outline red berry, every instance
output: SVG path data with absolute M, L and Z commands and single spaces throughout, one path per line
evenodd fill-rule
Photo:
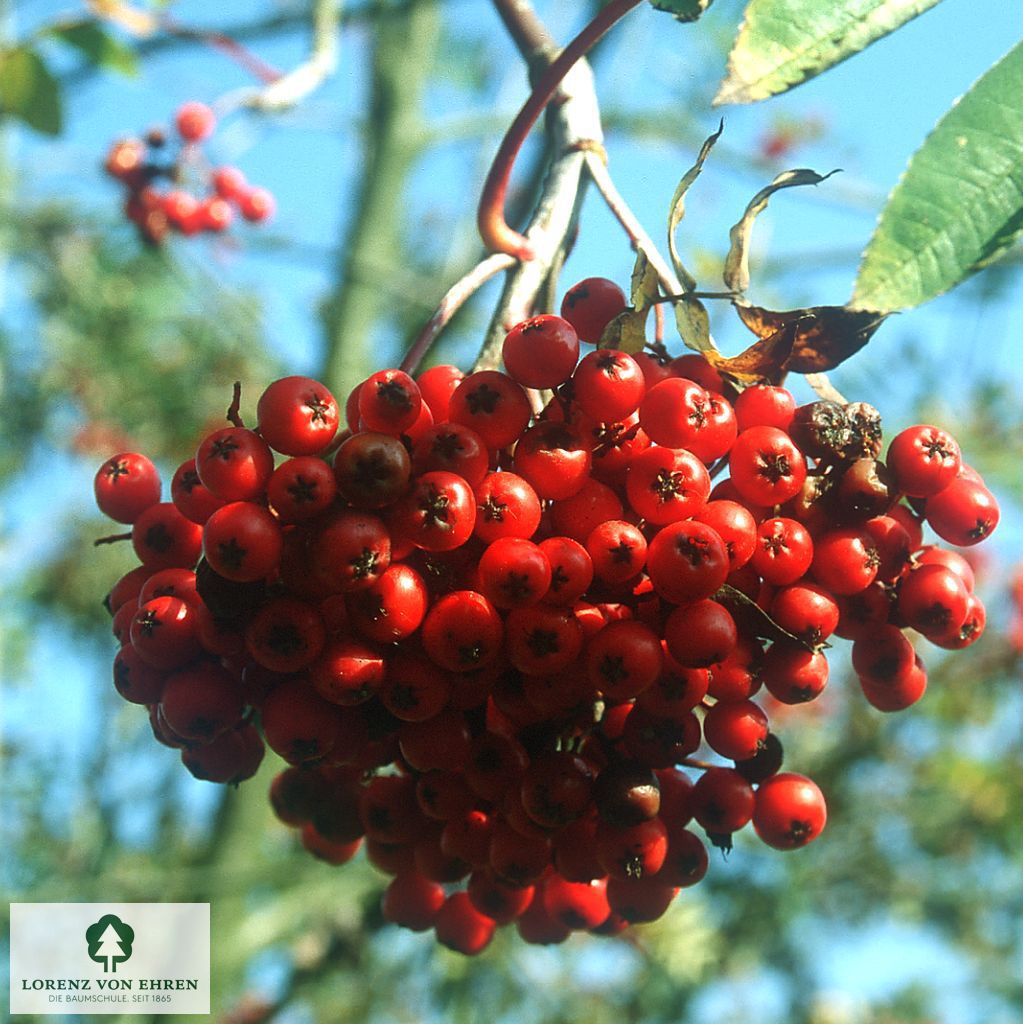
M 506 375 L 497 371 L 479 371 L 464 378 L 451 395 L 449 403 L 449 419 L 473 429 L 484 441 L 489 448 L 496 449 L 510 445 L 522 434 L 532 415 L 532 410 L 525 392 L 519 384 Z
M 290 376 L 275 381 L 266 388 L 257 404 L 258 429 L 264 440 L 275 450 L 285 455 L 298 456 L 316 455 L 328 446 L 335 436 L 339 423 L 339 411 L 336 400 L 329 390 L 319 382 L 305 376 Z
M 119 523 L 132 524 L 142 512 L 159 501 L 161 492 L 161 481 L 155 465 L 143 455 L 136 453 L 122 453 L 107 460 L 97 471 L 94 481 L 94 492 L 97 505 L 103 513 Z
M 925 517 L 939 537 L 948 542 L 963 547 L 974 545 L 987 538 L 998 525 L 1000 514 L 998 503 L 994 496 L 982 483 L 960 476 L 940 492 L 926 500 Z
M 581 341 L 596 345 L 608 323 L 626 309 L 627 298 L 617 284 L 607 278 L 591 277 L 578 282 L 567 291 L 562 301 L 560 312 L 562 317 L 570 323 Z
M 586 415 L 599 422 L 614 422 L 624 419 L 637 409 L 645 391 L 645 382 L 641 369 L 631 355 L 614 349 L 600 349 L 585 355 L 573 374 L 574 396 L 580 408 Z
M 525 387 L 544 389 L 556 388 L 571 376 L 579 355 L 579 338 L 571 324 L 560 317 L 546 314 L 530 318 L 516 325 L 504 338 L 502 353 L 506 369 L 509 375 Z
M 819 835 L 825 825 L 827 813 L 823 794 L 814 782 L 804 776 L 793 773 L 781 773 L 768 778 L 758 786 L 752 818 L 754 829 L 762 841 L 775 848 L 785 850 L 805 846 Z
M 435 921 L 436 940 L 451 950 L 467 955 L 477 955 L 491 942 L 496 926 L 494 921 L 480 912 L 473 906 L 468 894 L 464 892 L 455 892 L 448 896 L 438 912 Z
M 231 502 L 252 500 L 261 496 L 274 469 L 273 455 L 265 440 L 253 431 L 240 427 L 228 427 L 216 431 L 204 438 L 197 451 L 195 462 L 200 481 L 216 498 Z
M 408 430 L 417 421 L 422 403 L 422 399 L 417 383 L 407 374 L 397 368 L 375 372 L 360 386 L 358 401 L 359 414 L 365 429 L 396 436 Z
M 195 142 L 204 140 L 212 134 L 216 123 L 216 118 L 210 107 L 198 101 L 189 101 L 180 106 L 175 115 L 175 124 L 181 138 L 187 142 Z
M 962 464 L 961 455 L 957 442 L 946 432 L 930 425 L 918 425 L 905 429 L 893 439 L 887 452 L 886 463 L 898 489 L 911 497 L 929 497 L 944 489 L 956 478 Z
M 251 582 L 264 579 L 276 569 L 280 561 L 282 549 L 281 529 L 272 515 L 260 506 L 246 502 L 232 502 L 213 513 L 202 529 L 203 554 L 210 566 L 222 577 L 238 582 Z
M 253 187 L 246 190 L 236 197 L 242 216 L 248 221 L 257 223 L 266 221 L 272 217 L 277 207 L 272 193 L 265 188 Z
M 247 188 L 247 184 L 244 174 L 237 168 L 230 166 L 224 166 L 216 169 L 212 175 L 212 184 L 218 196 L 225 200 L 232 201 L 237 201 Z
M 753 505 L 771 506 L 783 503 L 798 494 L 806 479 L 806 463 L 803 455 L 788 435 L 776 427 L 758 426 L 747 429 L 739 434 L 731 450 L 729 463 L 732 482 L 745 501 Z
M 203 530 L 200 526 L 184 517 L 173 503 L 158 503 L 149 506 L 137 516 L 132 528 L 132 545 L 141 562 L 152 571 L 164 568 L 194 568 L 201 550 Z

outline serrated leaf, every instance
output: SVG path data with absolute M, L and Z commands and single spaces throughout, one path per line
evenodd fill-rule
M 649 307 L 639 310 L 627 309 L 609 322 L 601 336 L 599 347 L 619 350 L 634 355 L 642 351 L 646 344 L 646 334 L 645 327 L 649 311 Z
M 700 174 L 704 163 L 711 150 L 723 131 L 723 121 L 720 121 L 718 130 L 706 139 L 701 148 L 695 163 L 684 175 L 676 189 L 671 202 L 668 226 L 668 243 L 669 251 L 675 271 L 686 292 L 696 289 L 696 281 L 685 268 L 678 254 L 675 241 L 676 230 L 684 215 L 685 209 L 685 195 Z
M 714 100 L 715 104 L 753 102 L 786 91 L 846 59 L 935 5 L 939 0 L 778 0 L 750 0 L 739 32 L 729 57 L 727 74 Z
M 56 135 L 61 132 L 63 123 L 60 85 L 39 55 L 32 49 L 26 46 L 20 46 L 0 54 L 0 114 L 14 117 L 42 133 Z
M 682 22 L 691 22 L 697 20 L 711 5 L 714 0 L 651 0 L 652 5 L 655 9 L 673 14 L 676 19 Z
M 138 64 L 136 54 L 131 48 L 115 37 L 93 19 L 89 19 L 56 26 L 50 29 L 50 34 L 81 52 L 90 63 L 133 77 L 138 74 Z
M 736 310 L 745 325 L 764 342 L 763 352 L 781 353 L 780 332 L 788 328 L 793 330 L 789 354 L 778 367 L 778 371 L 790 371 L 805 374 L 820 373 L 834 368 L 865 346 L 888 315 L 840 306 L 820 306 L 781 311 L 774 311 L 744 303 L 735 303 Z M 770 350 L 772 340 L 780 347 Z
M 746 292 L 750 282 L 749 265 L 749 244 L 755 219 L 767 206 L 772 195 L 785 188 L 807 185 L 818 185 L 837 171 L 822 175 L 812 170 L 803 168 L 782 172 L 767 186 L 759 191 L 747 206 L 742 218 L 729 230 L 730 248 L 724 264 L 723 279 L 727 289 L 740 295 Z
M 656 271 L 643 251 L 638 250 L 630 285 L 630 300 L 633 307 L 637 309 L 647 309 L 659 300 L 659 279 Z
M 702 302 L 695 297 L 685 296 L 674 304 L 674 313 L 679 334 L 687 347 L 705 354 L 717 351 L 710 337 L 709 316 Z
M 978 80 L 945 115 L 911 159 L 901 179 L 890 196 L 862 260 L 850 305 L 856 308 L 887 311 L 918 305 L 952 288 L 975 271 L 999 258 L 1023 233 L 1023 104 L 1023 46 L 1021 42 Z

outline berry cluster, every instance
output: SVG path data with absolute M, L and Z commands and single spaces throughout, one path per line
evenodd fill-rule
M 736 393 L 701 356 L 665 360 L 598 347 L 579 359 L 581 341 L 594 345 L 626 299 L 612 283 L 596 278 L 571 289 L 559 315 L 537 315 L 511 329 L 503 346 L 505 372 L 436 366 L 414 379 L 396 368 L 376 372 L 350 393 L 343 414 L 326 386 L 303 376 L 278 379 L 258 399 L 256 430 L 234 423 L 210 433 L 173 476 L 170 501 L 161 503 L 157 469 L 140 454 L 120 454 L 101 466 L 94 485 L 100 509 L 127 524 L 141 564 L 118 581 L 107 599 L 121 647 L 114 661 L 114 685 L 128 701 L 147 706 L 155 735 L 199 778 L 236 783 L 254 774 L 267 744 L 288 763 L 270 787 L 273 809 L 314 855 L 337 865 L 360 850 L 392 879 L 383 898 L 384 917 L 469 955 L 485 948 L 497 926 L 513 921 L 526 942 L 559 943 L 575 929 L 609 934 L 662 915 L 680 889 L 698 883 L 708 868 L 707 842 L 724 849 L 747 823 L 767 845 L 784 850 L 805 846 L 825 827 L 826 803 L 814 781 L 782 769 L 782 748 L 756 693 L 790 706 L 816 699 L 828 682 L 827 640 L 832 634 L 852 639 L 852 660 L 868 702 L 887 712 L 907 707 L 922 695 L 927 676 L 905 629 L 954 650 L 978 639 L 985 619 L 964 557 L 922 540 L 923 521 L 950 544 L 971 545 L 997 524 L 997 504 L 947 432 L 917 425 L 893 438 L 883 464 L 880 417 L 871 406 L 820 401 L 798 407 L 787 389 L 761 384 Z
M 273 195 L 265 188 L 250 186 L 241 171 L 232 166 L 209 168 L 202 159 L 201 144 L 213 134 L 216 121 L 212 109 L 198 101 L 183 103 L 176 113 L 175 124 L 180 145 L 172 155 L 166 157 L 167 139 L 161 130 L 150 130 L 144 139 L 130 138 L 114 141 L 103 165 L 109 175 L 126 187 L 125 215 L 136 227 L 142 240 L 153 245 L 161 244 L 170 230 L 189 237 L 202 232 L 223 232 L 232 224 L 236 209 L 245 220 L 256 223 L 268 220 L 276 209 Z M 182 184 L 187 180 L 197 182 L 191 191 Z M 157 183 L 165 179 L 169 186 L 162 190 Z

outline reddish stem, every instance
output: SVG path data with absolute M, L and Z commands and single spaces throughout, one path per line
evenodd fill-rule
M 267 84 L 275 82 L 282 77 L 282 72 L 263 61 L 244 46 L 224 33 L 190 28 L 169 17 L 163 17 L 161 24 L 165 31 L 180 38 L 196 40 L 222 52 L 256 78 Z
M 464 302 L 487 281 L 501 271 L 507 269 L 514 264 L 514 260 L 506 254 L 493 254 L 482 261 L 449 289 L 442 299 L 436 311 L 420 332 L 401 362 L 400 369 L 407 373 L 413 374 L 438 336 Z
M 533 259 L 533 247 L 526 238 L 507 224 L 504 213 L 505 201 L 512 170 L 517 155 L 534 124 L 555 93 L 559 85 L 577 61 L 585 55 L 614 24 L 644 0 L 611 0 L 557 57 L 543 73 L 530 96 L 505 134 L 484 185 L 478 210 L 477 221 L 481 238 L 488 249 L 494 252 L 503 252 L 523 260 Z

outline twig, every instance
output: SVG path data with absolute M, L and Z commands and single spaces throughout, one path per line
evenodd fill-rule
M 514 265 L 516 261 L 511 255 L 499 253 L 488 256 L 450 288 L 441 300 L 434 314 L 424 326 L 408 350 L 400 365 L 400 369 L 407 373 L 414 373 L 434 342 L 461 306 L 487 281 L 500 272 Z
M 337 70 L 339 42 L 339 32 L 342 14 L 343 0 L 316 0 L 312 12 L 312 43 L 308 59 L 262 89 L 254 91 L 242 105 L 263 112 L 280 111 L 294 107 L 322 85 Z
M 110 535 L 95 539 L 93 542 L 94 546 L 98 546 L 105 545 L 127 540 L 131 540 L 133 535 L 131 531 L 119 534 Z
M 683 291 L 681 283 L 616 187 L 606 164 L 596 152 L 586 153 L 586 165 L 591 179 L 613 215 L 625 231 L 634 247 L 644 253 L 656 273 L 663 289 L 672 296 Z
M 833 386 L 825 373 L 805 374 L 806 381 L 814 391 L 821 399 L 835 402 L 841 405 L 847 404 L 847 399 Z
M 507 224 L 504 214 L 505 199 L 515 158 L 534 124 L 575 65 L 612 26 L 643 0 L 611 0 L 557 57 L 542 74 L 533 91 L 504 136 L 483 188 L 477 218 L 478 225 L 484 244 L 492 251 L 509 253 L 523 260 L 533 259 L 536 255 L 529 238 L 518 233 Z M 507 25 L 511 19 L 510 32 L 521 50 L 528 50 L 529 60 L 535 60 L 543 56 L 549 38 L 527 0 L 495 0 L 495 5 Z M 575 136 L 572 143 L 588 141 L 585 136 Z
M 244 424 L 240 415 L 241 385 L 241 381 L 235 381 L 233 385 L 232 400 L 226 412 L 226 418 L 236 427 L 243 428 Z
M 163 16 L 159 21 L 159 25 L 167 34 L 182 39 L 198 41 L 222 52 L 256 78 L 265 83 L 272 83 L 279 80 L 283 77 L 281 72 L 263 61 L 242 44 L 227 34 L 221 32 L 192 28 L 181 23 L 169 16 Z

